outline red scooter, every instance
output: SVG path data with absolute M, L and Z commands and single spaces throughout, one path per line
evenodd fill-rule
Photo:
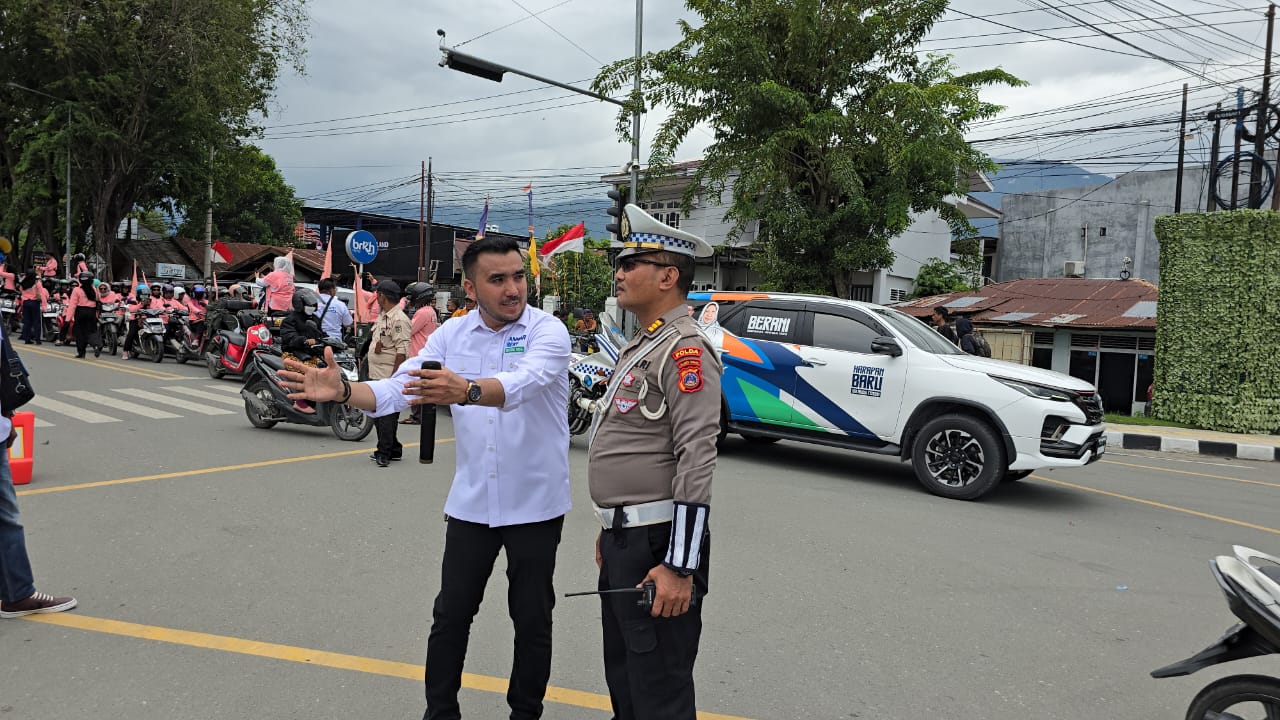
M 255 349 L 272 346 L 275 342 L 273 335 L 265 323 L 263 313 L 256 310 L 241 310 L 235 314 L 240 330 L 219 330 L 216 335 L 209 338 L 209 344 L 205 356 L 209 375 L 215 379 L 220 379 L 228 375 L 243 375 L 249 366 L 249 361 Z

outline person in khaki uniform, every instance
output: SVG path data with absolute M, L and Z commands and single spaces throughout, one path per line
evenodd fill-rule
M 376 298 L 381 311 L 371 330 L 371 343 L 368 357 L 369 377 L 374 380 L 390 378 L 407 357 L 411 338 L 411 322 L 400 306 L 401 289 L 394 281 L 386 280 L 377 285 Z M 387 467 L 391 461 L 401 460 L 404 446 L 397 440 L 398 412 L 374 418 L 377 441 L 376 451 L 371 457 L 379 467 Z
M 710 256 L 712 248 L 700 238 L 660 223 L 634 205 L 626 205 L 622 222 L 623 245 L 615 276 L 619 305 L 637 316 L 644 331 L 624 348 L 596 413 L 588 456 L 589 490 L 603 528 L 596 542 L 600 590 L 639 587 L 651 581 L 656 587 L 652 609 L 639 608 L 632 594 L 602 595 L 603 647 L 606 679 L 616 720 L 695 720 L 693 669 L 701 632 L 701 601 L 708 589 L 710 491 L 720 425 L 722 368 L 715 350 L 699 332 L 685 302 L 694 277 L 694 258 Z

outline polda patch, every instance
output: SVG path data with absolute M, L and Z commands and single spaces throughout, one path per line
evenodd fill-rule
M 678 363 L 687 359 L 700 359 L 702 353 L 702 349 L 697 347 L 685 347 L 676 350 L 672 353 L 671 358 Z
M 700 391 L 703 386 L 703 381 L 701 367 L 700 362 L 696 366 L 690 365 L 680 368 L 680 376 L 679 387 L 680 391 L 686 393 L 692 393 Z

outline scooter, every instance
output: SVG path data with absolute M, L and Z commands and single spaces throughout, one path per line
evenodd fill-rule
M 251 358 L 255 351 L 261 348 L 269 348 L 275 344 L 274 337 L 268 328 L 262 323 L 262 314 L 255 310 L 241 310 L 236 313 L 237 330 L 220 329 L 216 334 L 210 336 L 205 355 L 207 369 L 212 379 L 221 379 L 228 375 L 242 375 L 246 372 Z
M 132 357 L 141 360 L 150 360 L 159 364 L 163 359 L 165 353 L 164 348 L 167 325 L 164 316 L 165 311 L 161 309 L 143 309 L 135 312 L 135 317 L 140 324 Z
M 63 306 L 60 302 L 50 300 L 42 314 L 42 337 L 51 340 L 58 338 L 62 320 Z
M 1280 653 L 1280 558 L 1241 546 L 1233 546 L 1234 556 L 1219 556 L 1210 563 L 1212 574 L 1220 587 L 1233 614 L 1242 621 L 1229 629 L 1217 642 L 1193 656 L 1150 672 L 1156 678 L 1185 676 L 1211 666 L 1242 659 Z M 1244 717 L 1280 718 L 1280 679 L 1262 675 L 1246 674 L 1226 677 L 1212 682 L 1198 693 L 1188 708 L 1186 720 L 1240 720 Z
M 8 332 L 12 334 L 18 332 L 21 315 L 20 311 L 21 305 L 20 295 L 16 291 L 4 290 L 0 290 L 0 314 L 3 318 L 4 326 Z
M 196 359 L 201 357 L 200 348 L 200 341 L 192 332 L 189 321 L 189 311 L 184 309 L 174 309 L 170 311 L 166 347 L 166 351 L 171 352 L 178 363 L 183 364 L 189 359 Z
M 241 390 L 247 418 L 254 427 L 268 429 L 281 422 L 315 426 L 328 426 L 339 440 L 356 441 L 364 439 L 373 430 L 373 420 L 360 410 L 334 402 L 314 403 L 311 413 L 300 412 L 287 396 L 288 391 L 283 388 L 277 373 L 285 368 L 283 358 L 275 353 L 278 346 L 255 349 L 250 355 L 249 366 L 245 373 L 245 386 Z M 335 359 L 348 381 L 357 382 L 358 371 L 355 358 L 346 351 L 346 345 L 339 340 L 327 337 L 314 347 L 316 353 L 322 353 L 325 346 L 334 348 Z
M 123 325 L 123 315 L 121 307 L 118 303 L 103 303 L 100 309 L 98 320 L 100 346 L 111 355 L 115 355 L 120 341 L 121 329 Z

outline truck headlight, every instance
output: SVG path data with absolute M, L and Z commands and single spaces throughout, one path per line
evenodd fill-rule
M 1061 402 L 1072 402 L 1071 396 L 1068 391 L 1053 387 L 1040 385 L 1020 380 L 1013 379 L 990 375 L 992 379 L 1010 388 L 1030 397 Z

